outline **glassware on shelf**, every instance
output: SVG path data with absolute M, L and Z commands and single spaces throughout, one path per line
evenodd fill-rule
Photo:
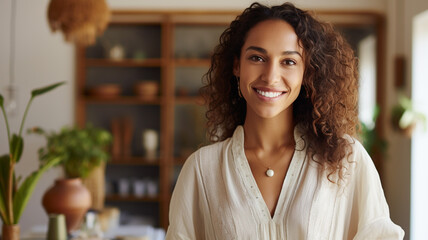
M 98 212 L 89 210 L 86 214 L 79 230 L 74 234 L 77 236 L 72 239 L 74 240 L 103 240 L 104 234 L 101 228 L 100 222 L 98 216 Z

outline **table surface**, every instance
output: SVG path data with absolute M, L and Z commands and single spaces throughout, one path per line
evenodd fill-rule
M 119 227 L 110 230 L 104 233 L 104 240 L 114 240 L 119 236 L 124 237 L 122 236 L 137 237 L 147 237 L 151 240 L 165 240 L 165 230 L 161 228 L 153 228 L 152 226 L 144 225 L 120 225 Z M 29 234 L 22 235 L 21 240 L 46 240 L 47 226 L 35 226 Z

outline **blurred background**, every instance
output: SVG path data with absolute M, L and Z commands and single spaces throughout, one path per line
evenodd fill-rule
M 112 156 L 105 169 L 105 195 L 103 205 L 117 207 L 121 212 L 121 224 L 146 224 L 166 229 L 169 198 L 179 169 L 186 157 L 200 145 L 206 143 L 204 131 L 204 108 L 196 90 L 201 86 L 201 78 L 209 66 L 209 54 L 228 22 L 253 2 L 246 0 L 225 1 L 167 0 L 150 1 L 128 0 L 108 0 L 107 4 L 112 12 L 109 25 L 103 34 L 91 46 L 76 46 L 65 41 L 61 32 L 51 33 L 47 16 L 49 0 L 0 0 L 0 93 L 5 96 L 10 110 L 9 125 L 16 132 L 32 89 L 63 80 L 67 84 L 33 102 L 25 127 L 39 126 L 47 130 L 57 131 L 64 126 L 83 125 L 91 122 L 110 131 L 115 138 L 111 151 Z M 301 0 L 293 2 L 296 6 L 316 12 L 319 18 L 334 24 L 350 42 L 360 60 L 360 118 L 364 129 L 362 138 L 379 171 L 393 221 L 405 230 L 407 239 L 428 239 L 428 229 L 425 225 L 428 214 L 428 163 L 427 159 L 428 133 L 424 128 L 424 116 L 428 116 L 428 69 L 426 65 L 428 53 L 428 0 Z M 60 168 L 53 168 L 43 175 L 35 190 L 19 223 L 23 233 L 29 232 L 34 226 L 46 224 L 48 219 L 41 204 L 42 196 L 63 173 Z M 28 175 L 39 166 L 37 150 L 47 142 L 38 136 L 24 134 L 25 144 L 22 160 L 17 166 L 17 174 Z M 9 152 L 4 121 L 0 117 L 0 155 Z M 279 4 L 283 1 L 260 1 L 270 5 Z

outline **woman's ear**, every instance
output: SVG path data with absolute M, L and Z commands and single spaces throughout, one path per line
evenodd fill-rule
M 236 77 L 240 77 L 240 63 L 238 58 L 235 58 L 234 60 L 233 69 L 233 73 Z

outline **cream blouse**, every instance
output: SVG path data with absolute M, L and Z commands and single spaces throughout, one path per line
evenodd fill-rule
M 294 131 L 296 146 L 279 198 L 273 217 L 269 214 L 268 208 L 265 203 L 254 178 L 244 152 L 244 131 L 242 126 L 238 126 L 232 137 L 226 140 L 200 149 L 191 155 L 183 166 L 172 196 L 169 215 L 170 225 L 168 229 L 166 239 L 216 239 L 220 240 L 239 239 L 289 239 L 293 240 L 306 239 L 314 240 L 329 239 L 403 239 L 404 231 L 390 220 L 388 208 L 377 172 L 371 159 L 359 142 L 352 139 L 353 153 L 344 164 L 345 177 L 338 184 L 330 182 L 327 177 L 328 172 L 319 164 L 307 157 L 304 137 L 299 132 L 298 127 Z

